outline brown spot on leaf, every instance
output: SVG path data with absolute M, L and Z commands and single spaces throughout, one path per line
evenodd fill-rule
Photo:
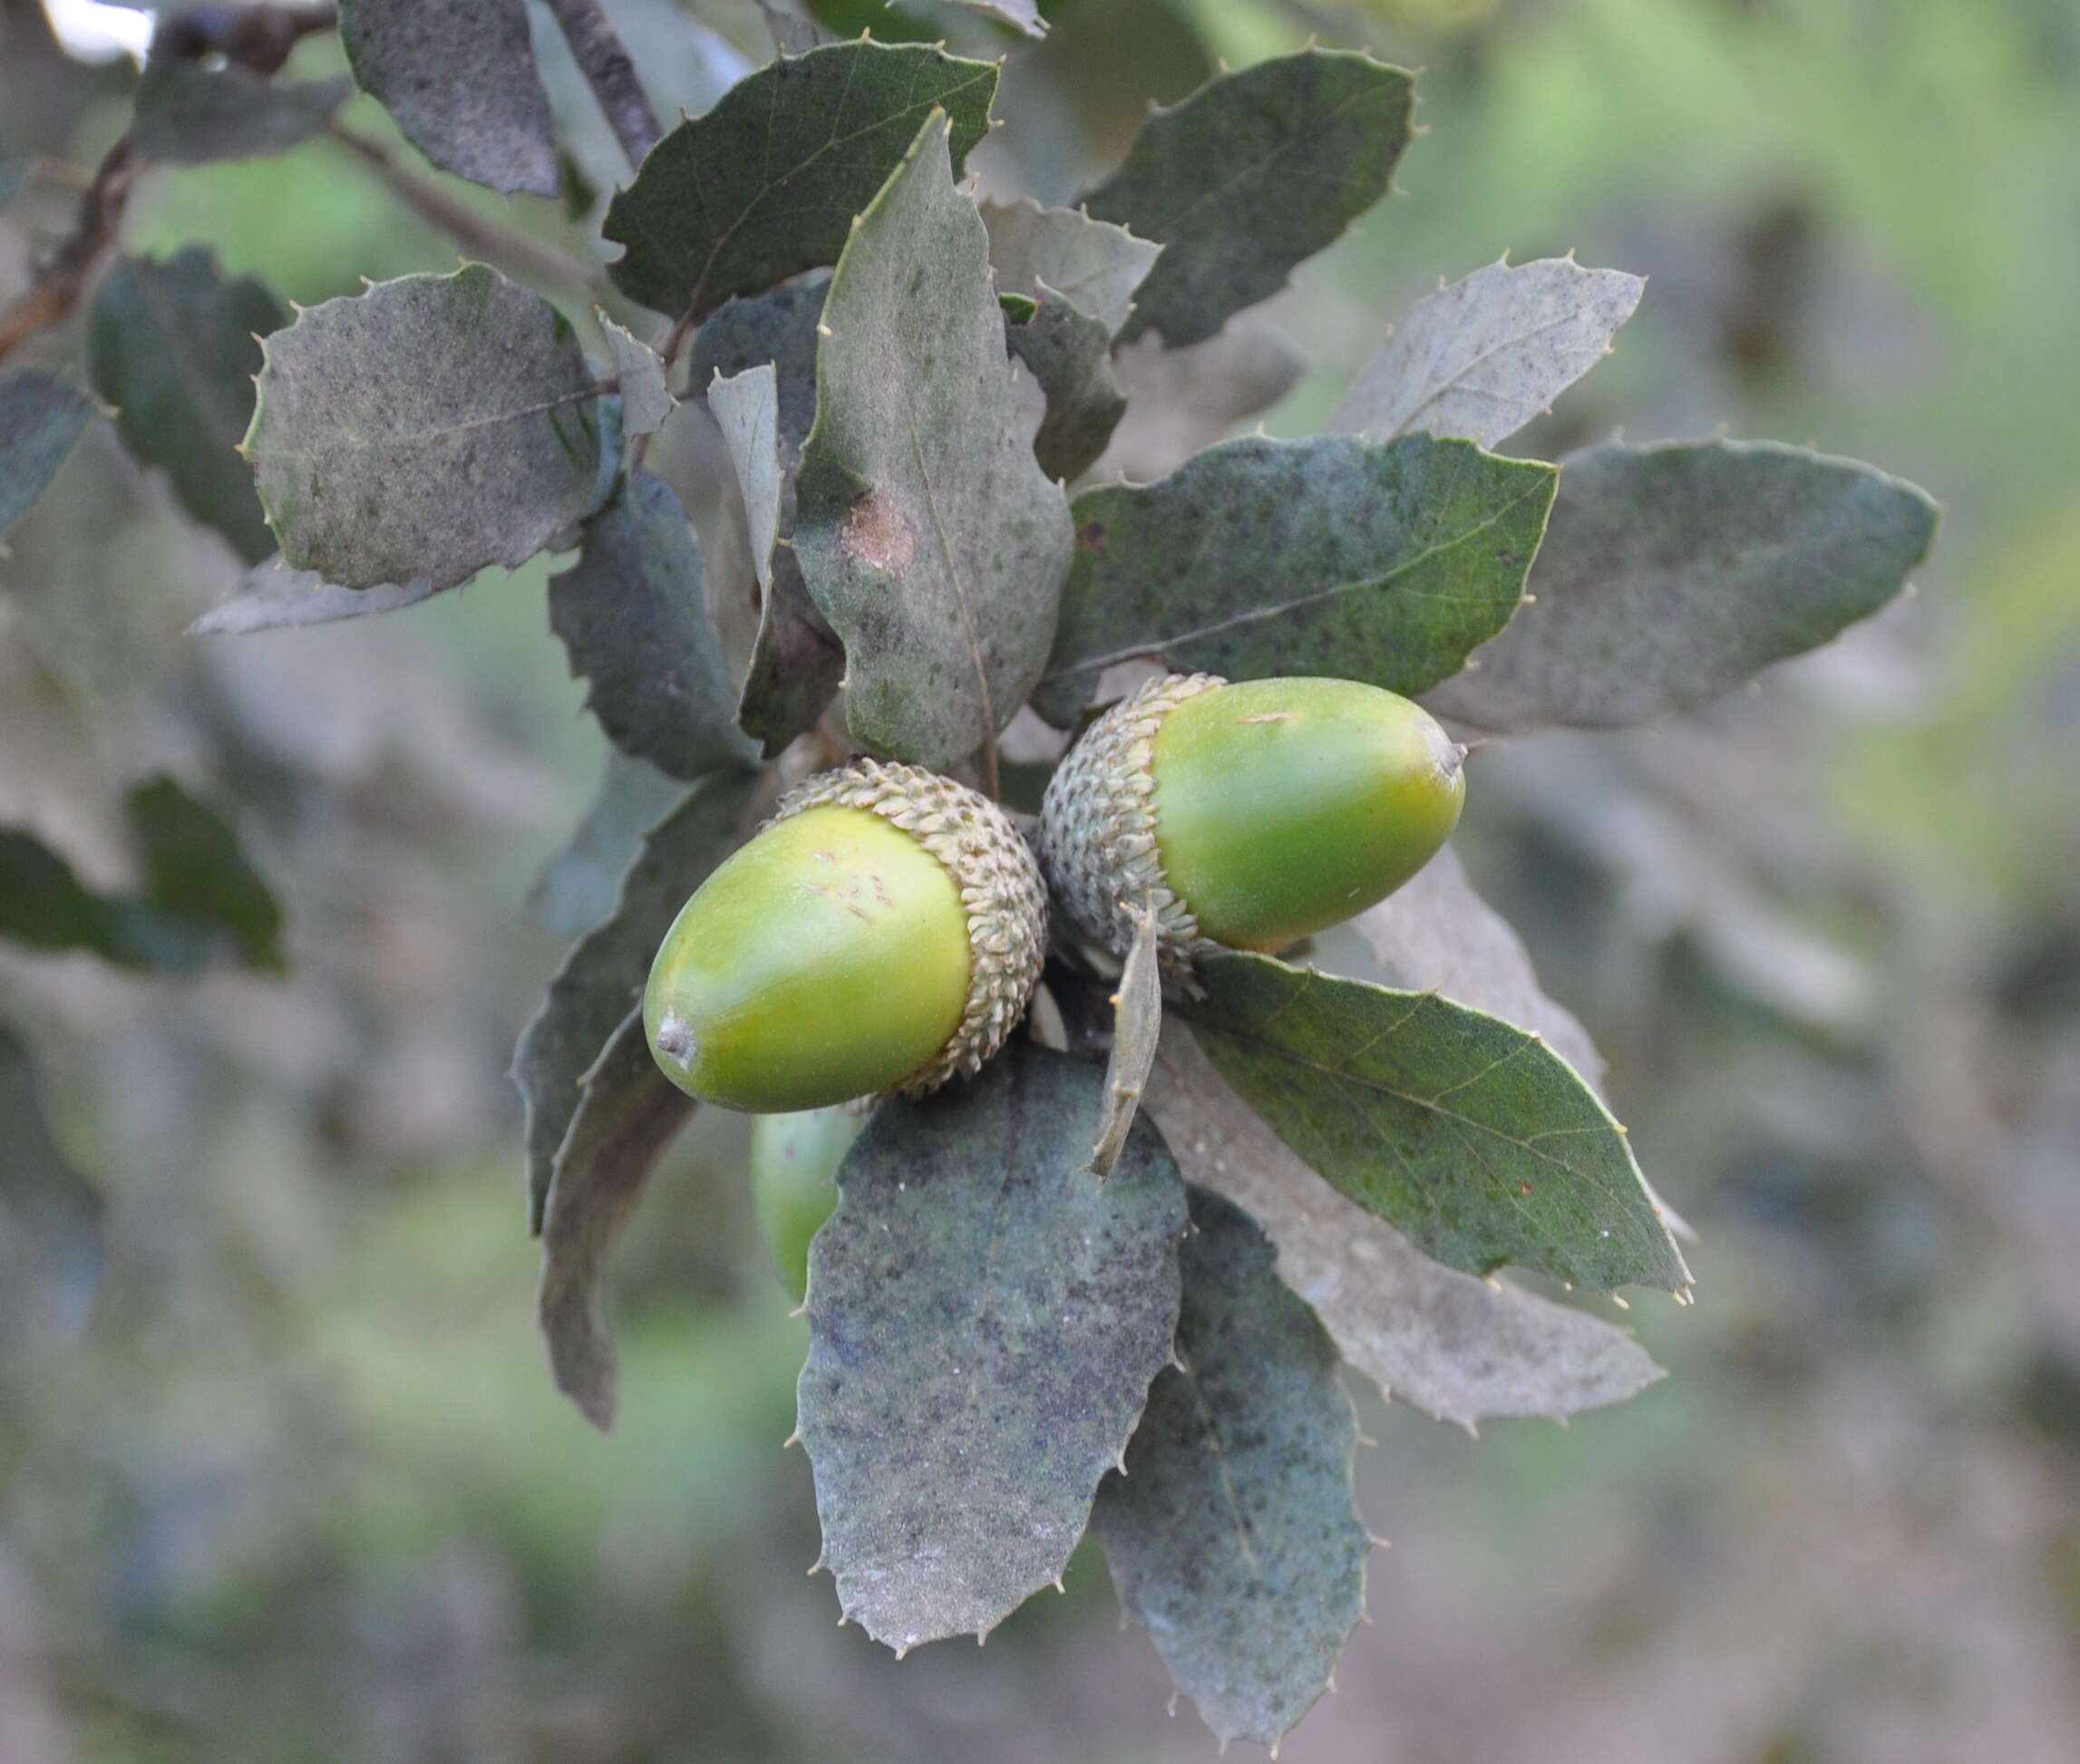
M 1076 537 L 1078 545 L 1084 549 L 1102 554 L 1107 549 L 1106 529 L 1103 522 L 1093 519 L 1085 523 L 1078 529 Z
M 840 552 L 849 559 L 884 573 L 899 573 L 909 568 L 916 554 L 917 535 L 909 518 L 888 492 L 872 489 L 854 503 L 838 531 Z

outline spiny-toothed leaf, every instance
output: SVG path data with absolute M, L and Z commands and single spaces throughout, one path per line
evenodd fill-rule
M 294 148 L 321 131 L 353 92 L 353 82 L 345 76 L 311 82 L 269 80 L 236 65 L 212 71 L 190 61 L 161 56 L 151 60 L 139 82 L 130 134 L 132 146 L 145 159 L 166 164 L 195 164 L 274 154 Z
M 1259 1222 L 1278 1247 L 1280 1276 L 1317 1311 L 1345 1358 L 1389 1395 L 1430 1415 L 1472 1429 L 1490 1418 L 1539 1415 L 1560 1418 L 1630 1398 L 1664 1374 L 1628 1333 L 1583 1312 L 1552 1303 L 1494 1275 L 1485 1279 L 1449 1268 L 1416 1250 L 1404 1236 L 1320 1179 L 1217 1074 L 1186 1028 L 1172 1023 L 1164 1037 L 1143 1107 L 1165 1134 L 1189 1179 L 1226 1193 Z
M 1113 994 L 1113 1044 L 1107 1064 L 1098 1133 L 1085 1169 L 1100 1178 L 1109 1176 L 1115 1168 L 1142 1101 L 1157 1052 L 1162 1020 L 1162 1003 L 1154 912 L 1143 907 L 1129 907 L 1137 928 Z
M 859 41 L 782 57 L 739 83 L 705 116 L 685 121 L 653 149 L 631 187 L 615 197 L 605 221 L 605 237 L 629 248 L 609 272 L 625 295 L 657 311 L 701 318 L 733 296 L 759 293 L 802 271 L 833 263 L 846 245 L 850 220 L 871 201 L 936 107 L 948 113 L 956 166 L 985 134 L 998 75 L 994 64 L 954 58 L 933 47 Z
M 609 746 L 600 789 L 569 842 L 547 861 L 530 888 L 526 907 L 533 920 L 553 936 L 576 939 L 603 922 L 613 912 L 625 876 L 639 852 L 644 837 L 683 799 L 686 786 L 648 764 Z
M 0 1122 L 5 1122 L 5 1148 L 0 1152 L 0 1329 L 11 1342 L 18 1332 L 43 1328 L 63 1339 L 76 1337 L 92 1314 L 104 1258 L 103 1201 L 71 1164 L 51 1134 L 29 1049 L 11 1028 L 0 1023 Z
M 695 1100 L 669 1081 L 655 1062 L 638 1007 L 622 1021 L 581 1082 L 577 1107 L 555 1160 L 553 1184 L 546 1201 L 538 1315 L 557 1386 L 602 1432 L 612 1427 L 617 1397 L 617 1363 L 604 1314 L 603 1283 L 607 1264 L 637 1206 L 657 1160 L 695 1110 Z
M 1925 491 L 1867 465 L 1771 442 L 1705 441 L 1636 447 L 1612 442 L 1568 457 L 1547 542 L 1529 584 L 1535 601 L 1475 657 L 1479 667 L 1444 684 L 1430 701 L 1443 712 L 1481 727 L 1507 732 L 1554 725 L 1617 728 L 1699 707 L 1775 662 L 1821 645 L 1892 600 L 1930 548 L 1939 511 Z
M 753 763 L 756 749 L 734 725 L 735 693 L 708 606 L 705 572 L 694 532 L 674 491 L 658 479 L 641 471 L 627 480 L 609 505 L 585 523 L 578 562 L 549 580 L 550 625 L 569 653 L 572 672 L 590 682 L 588 705 L 615 746 L 689 781 L 725 766 Z
M 1006 202 L 985 201 L 978 206 L 989 237 L 989 255 L 999 291 L 1035 296 L 1042 281 L 1115 335 L 1125 326 L 1132 310 L 1134 293 L 1162 249 L 1113 223 L 1097 220 L 1076 209 L 1044 207 L 1029 198 Z
M 656 351 L 627 329 L 601 314 L 599 319 L 622 405 L 624 435 L 633 437 L 656 433 L 668 419 L 676 402 L 668 385 L 665 365 Z
M 578 1107 L 582 1076 L 595 1064 L 617 1027 L 637 1003 L 658 945 L 684 903 L 742 838 L 757 787 L 753 776 L 732 771 L 705 779 L 646 838 L 641 855 L 623 879 L 614 912 L 572 948 L 518 1041 L 511 1072 L 523 1100 L 530 1230 L 539 1233 L 557 1156 Z
M 1103 480 L 1147 483 L 1165 476 L 1205 448 L 1230 436 L 1240 422 L 1276 404 L 1298 381 L 1307 364 L 1292 343 L 1270 325 L 1246 315 L 1231 321 L 1217 336 L 1182 349 L 1167 349 L 1160 336 L 1149 334 L 1114 349 L 1114 369 L 1129 406 L 1094 473 Z
M 1512 926 L 1476 894 L 1455 851 L 1448 845 L 1413 879 L 1350 924 L 1379 965 L 1386 984 L 1406 991 L 1431 991 L 1541 1035 L 1549 1045 L 1594 1091 L 1603 1094 L 1604 1061 L 1582 1023 L 1541 987 L 1529 952 Z M 1663 1220 L 1679 1240 L 1696 1241 L 1696 1233 L 1665 1203 L 1643 1176 L 1642 1181 Z
M 1209 449 L 1153 486 L 1094 486 L 1074 499 L 1075 553 L 1055 645 L 1035 707 L 1060 727 L 1072 722 L 1110 664 L 1155 654 L 1175 665 L 1239 679 L 1319 674 L 1359 680 L 1410 695 L 1457 672 L 1469 652 L 1502 629 L 1517 608 L 1554 492 L 1554 468 L 1489 455 L 1470 442 L 1412 436 L 1385 444 L 1328 434 L 1294 441 L 1249 437 Z
M 186 635 L 196 636 L 245 635 L 266 630 L 329 623 L 402 609 L 420 604 L 438 592 L 430 582 L 346 588 L 326 582 L 317 572 L 291 569 L 277 555 L 249 568 L 233 595 L 188 625 Z
M 1513 267 L 1503 262 L 1485 267 L 1417 303 L 1358 374 L 1327 427 L 1383 441 L 1411 432 L 1470 438 L 1492 448 L 1529 422 L 1609 353 L 1612 337 L 1637 308 L 1645 286 L 1643 279 L 1617 270 L 1583 268 L 1570 257 L 1543 259 Z
M 225 279 L 208 247 L 190 247 L 164 262 L 124 258 L 103 278 L 89 322 L 89 363 L 100 397 L 118 409 L 118 430 L 135 456 L 164 471 L 188 512 L 224 535 L 249 566 L 267 557 L 276 549 L 240 450 L 255 405 L 254 376 L 262 366 L 261 337 L 287 323 L 288 313 L 269 289 L 254 278 Z
M 1633 1282 L 1681 1292 L 1691 1278 L 1642 1181 L 1623 1132 L 1591 1090 L 1538 1036 L 1429 993 L 1406 993 L 1298 969 L 1268 956 L 1221 951 L 1198 964 L 1205 995 L 1187 1009 L 1200 1044 L 1221 1075 L 1313 1169 L 1443 1264 L 1482 1275 L 1512 1262 L 1598 1291 Z
M 1092 1530 L 1103 1548 L 1123 1610 L 1146 1625 L 1173 1679 L 1221 1741 L 1242 1737 L 1273 1748 L 1327 1690 L 1347 1637 L 1364 1614 L 1366 1562 L 1371 1544 L 1353 1501 L 1356 1415 L 1337 1377 L 1338 1353 L 1319 1321 L 1277 1277 L 1274 1249 L 1256 1223 L 1222 1196 L 1196 1186 L 1190 1190 L 1191 1233 L 1181 1246 L 1182 1293 L 1175 1365 L 1159 1373 L 1122 1473 L 1107 1477 L 1093 1510 Z
M 1186 1224 L 1182 1182 L 1153 1128 L 1138 1123 L 1111 1178 L 1080 1173 L 1096 1129 L 1102 1079 L 1097 1068 L 1016 1041 L 977 1075 L 920 1100 L 884 1103 L 839 1171 L 840 1207 L 811 1245 L 808 1307 L 812 1341 L 799 1388 L 799 1432 L 812 1462 L 824 1553 L 843 1613 L 898 1652 L 940 1637 L 987 1633 L 1026 1597 L 1059 1577 L 1085 1527 L 1099 1480 L 1126 1449 L 1157 1371 L 1170 1359 L 1178 1308 L 1177 1241 Z
M 1350 924 L 1380 964 L 1386 984 L 1410 992 L 1432 992 L 1535 1032 L 1591 1087 L 1600 1090 L 1605 1064 L 1579 1019 L 1544 993 L 1521 936 L 1473 889 L 1456 851 L 1448 844 L 1411 880 Z
M 759 557 L 759 623 L 738 710 L 739 723 L 773 757 L 819 721 L 835 695 L 844 670 L 843 648 L 811 599 L 790 542 L 794 516 L 794 475 L 801 450 L 815 419 L 817 331 L 829 286 L 828 276 L 818 275 L 765 296 L 730 300 L 701 328 L 691 354 L 689 384 L 704 387 L 734 458 L 751 522 L 754 555 L 766 513 L 770 510 L 777 545 Z M 770 468 L 761 439 L 765 387 L 749 374 L 760 365 L 772 367 L 775 434 Z M 734 387 L 716 402 L 718 384 Z
M 356 82 L 387 109 L 402 132 L 435 165 L 499 191 L 556 196 L 559 184 L 549 100 L 535 63 L 524 0 L 340 0 L 340 31 Z
M 1006 334 L 1010 353 L 1033 373 L 1046 401 L 1046 411 L 1034 440 L 1034 454 L 1047 477 L 1063 481 L 1081 475 L 1101 457 L 1128 404 L 1111 362 L 1111 335 L 1104 325 L 1082 312 L 1041 282 L 1042 299 L 1029 319 L 1007 325 Z
M 4 535 L 27 510 L 63 464 L 93 413 L 93 405 L 83 393 L 47 373 L 23 370 L 0 378 L 0 535 Z
M 855 738 L 883 755 L 939 769 L 967 759 L 1008 722 L 1036 681 L 1048 654 L 1073 538 L 1066 499 L 1021 439 L 1003 319 L 989 283 L 986 232 L 970 200 L 954 186 L 948 152 L 948 120 L 930 118 L 847 244 L 831 284 L 818 361 L 818 412 L 798 467 L 795 549 L 810 595 L 847 648 L 847 721 Z
M 1295 266 L 1337 240 L 1356 218 L 1385 196 L 1411 130 L 1412 76 L 1358 53 L 1310 49 L 1215 79 L 1173 109 L 1158 111 L 1143 124 L 1124 163 L 1083 199 L 1089 213 L 1164 247 L 1139 290 L 1127 336 L 1155 331 L 1176 347 L 1213 336 L 1230 315 L 1278 292 Z
M 1048 23 L 1039 13 L 1038 0 L 946 0 L 948 4 L 974 12 L 986 15 L 1031 37 L 1038 38 L 1046 35 Z M 915 5 L 917 0 L 900 0 L 901 4 Z M 899 0 L 889 0 L 889 4 L 898 4 Z
M 64 858 L 24 829 L 0 828 L 0 935 L 44 951 L 84 950 L 115 964 L 147 971 L 189 974 L 222 959 L 277 972 L 281 967 L 279 909 L 246 857 L 231 827 L 170 778 L 160 777 L 133 788 L 125 803 L 141 861 L 142 885 L 135 895 L 103 895 L 85 887 Z
M 480 264 L 447 276 L 412 275 L 310 308 L 266 340 L 258 400 L 246 446 L 269 520 L 287 560 L 348 588 L 424 581 L 437 588 L 456 585 L 489 565 L 517 566 L 569 531 L 601 502 L 612 451 L 592 375 L 569 323 L 546 301 Z

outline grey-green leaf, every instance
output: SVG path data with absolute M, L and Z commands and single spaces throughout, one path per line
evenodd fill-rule
M 638 1008 L 621 1021 L 595 1065 L 584 1074 L 569 1129 L 558 1151 L 542 1232 L 543 1252 L 537 1312 L 558 1387 L 603 1432 L 613 1423 L 617 1396 L 617 1361 L 602 1308 L 605 1269 L 637 1205 L 658 1159 L 695 1110 L 694 1100 L 672 1084 L 656 1065 Z
M 1002 315 L 990 285 L 985 230 L 971 202 L 952 182 L 948 118 L 928 120 L 904 161 L 862 218 L 831 279 L 819 356 L 817 415 L 799 465 L 794 546 L 810 596 L 847 649 L 847 721 L 856 739 L 884 755 L 940 769 L 968 758 L 1010 720 L 1036 681 L 1048 654 L 1073 539 L 1067 501 L 1021 438 Z
M 1231 435 L 1239 422 L 1276 404 L 1298 381 L 1307 364 L 1295 345 L 1271 325 L 1246 314 L 1231 321 L 1218 335 L 1181 349 L 1167 349 L 1159 335 L 1149 334 L 1114 349 L 1115 372 L 1128 400 L 1128 410 L 1094 471 L 1098 478 L 1147 483 L 1167 475 L 1200 451 Z
M 1128 908 L 1137 928 L 1113 995 L 1113 1045 L 1108 1058 L 1098 1133 L 1085 1169 L 1102 1178 L 1113 1172 L 1138 1110 L 1156 1057 L 1162 1022 L 1162 1002 L 1154 913 L 1144 906 Z
M 0 1152 L 0 1329 L 10 1333 L 34 1326 L 69 1340 L 86 1325 L 98 1291 L 104 1257 L 104 1203 L 66 1158 L 51 1132 L 29 1050 L 13 1029 L 0 1023 L 0 1120 L 5 1123 L 5 1146 Z
M 1103 1548 L 1123 1611 L 1146 1625 L 1173 1679 L 1221 1741 L 1242 1737 L 1273 1748 L 1326 1691 L 1347 1637 L 1364 1614 L 1365 1567 L 1371 1543 L 1355 1507 L 1352 1482 L 1356 1431 L 1351 1402 L 1337 1380 L 1338 1353 L 1319 1321 L 1277 1277 L 1274 1249 L 1255 1222 L 1226 1197 L 1197 1186 L 1189 1190 L 1192 1231 L 1181 1246 L 1182 1296 L 1175 1365 L 1158 1375 L 1122 1474 L 1107 1477 L 1093 1512 L 1092 1530 Z
M 751 775 L 728 771 L 704 780 L 647 836 L 639 857 L 622 881 L 615 911 L 572 948 L 518 1041 L 511 1071 L 523 1100 L 530 1229 L 539 1233 L 557 1156 L 578 1106 L 582 1076 L 595 1064 L 613 1032 L 637 1003 L 657 948 L 684 903 L 743 838 L 756 785 Z
M 277 556 L 248 569 L 232 596 L 190 623 L 185 634 L 193 636 L 243 635 L 267 630 L 328 623 L 397 610 L 420 604 L 439 592 L 426 580 L 406 586 L 384 585 L 355 589 L 327 583 L 316 572 L 291 569 Z
M 0 535 L 4 535 L 26 511 L 63 466 L 93 412 L 93 405 L 83 394 L 48 373 L 21 370 L 0 378 Z
M 0 935 L 40 950 L 83 950 L 120 966 L 173 974 L 191 974 L 222 959 L 275 972 L 282 968 L 279 910 L 228 823 L 169 777 L 147 780 L 131 790 L 125 804 L 141 861 L 142 885 L 135 894 L 104 896 L 83 884 L 65 859 L 24 829 L 0 828 Z
M 1111 1178 L 1079 1172 L 1096 1127 L 1102 1081 L 1097 1068 L 1016 1042 L 973 1078 L 919 1101 L 884 1103 L 841 1168 L 839 1208 L 811 1245 L 808 1308 L 812 1340 L 799 1387 L 799 1431 L 813 1466 L 824 1552 L 844 1614 L 898 1651 L 943 1636 L 987 1633 L 1025 1598 L 1057 1579 L 1084 1529 L 1099 1480 L 1126 1449 L 1157 1371 L 1170 1360 L 1178 1312 L 1177 1243 L 1186 1222 L 1182 1181 L 1153 1129 L 1138 1123 Z
M 470 265 L 450 276 L 409 276 L 310 308 L 266 340 L 258 402 L 247 443 L 263 503 L 287 560 L 348 588 L 424 581 L 435 588 L 453 586 L 491 564 L 516 566 L 565 534 L 600 503 L 610 450 L 591 372 L 569 323 L 546 301 L 484 266 Z
M 989 254 L 999 290 L 1036 297 L 1042 281 L 1115 335 L 1126 325 L 1132 310 L 1134 294 L 1162 248 L 1113 223 L 1098 220 L 1077 209 L 1045 207 L 1027 197 L 1006 202 L 985 201 L 978 206 L 989 237 Z
M 600 789 L 570 840 L 546 862 L 530 888 L 526 907 L 533 920 L 553 936 L 576 939 L 602 923 L 614 910 L 625 876 L 639 852 L 645 835 L 676 807 L 685 793 L 685 786 L 649 764 L 609 746 Z
M 1198 964 L 1205 996 L 1188 1010 L 1200 1042 L 1218 1071 L 1309 1166 L 1360 1205 L 1395 1226 L 1435 1260 L 1479 1275 L 1512 1262 L 1598 1291 L 1633 1282 L 1679 1292 L 1691 1278 L 1640 1178 L 1624 1133 L 1594 1094 L 1536 1035 L 1431 993 L 1402 992 L 1294 968 L 1271 957 L 1224 951 Z
M 1609 352 L 1612 337 L 1637 308 L 1645 286 L 1643 279 L 1617 270 L 1583 268 L 1570 257 L 1540 259 L 1516 267 L 1502 262 L 1485 267 L 1417 303 L 1358 374 L 1327 427 L 1383 441 L 1411 432 L 1467 437 L 1492 448 L 1540 414 Z
M 1008 324 L 1005 332 L 1010 353 L 1034 374 L 1047 404 L 1034 441 L 1034 454 L 1046 476 L 1058 481 L 1075 478 L 1089 469 L 1103 453 L 1127 407 L 1127 400 L 1112 366 L 1110 333 L 1103 324 L 1082 312 L 1042 282 L 1042 297 L 1034 314 L 1023 323 Z
M 1189 1180 L 1220 1189 L 1257 1218 L 1278 1247 L 1280 1276 L 1318 1313 L 1346 1359 L 1388 1394 L 1433 1416 L 1472 1429 L 1489 1418 L 1537 1415 L 1559 1418 L 1630 1398 L 1664 1374 L 1625 1330 L 1521 1289 L 1499 1274 L 1484 1279 L 1444 1266 L 1414 1247 L 1405 1236 L 1323 1180 L 1222 1081 L 1184 1025 L 1172 1023 L 1164 1036 L 1143 1107 L 1164 1133 Z
M 1412 435 L 1385 444 L 1326 434 L 1295 441 L 1248 437 L 1208 449 L 1152 486 L 1094 486 L 1075 498 L 1076 548 L 1058 632 L 1035 708 L 1061 727 L 1074 720 L 1106 665 L 1138 656 L 1159 655 L 1174 666 L 1247 679 L 1295 674 L 1357 679 L 1412 696 L 1458 671 L 1469 652 L 1503 628 L 1517 609 L 1553 495 L 1554 468 L 1489 455 L 1470 442 Z
M 1536 602 L 1477 656 L 1478 669 L 1449 683 L 1432 698 L 1435 708 L 1479 727 L 1510 732 L 1552 725 L 1617 728 L 1696 708 L 1747 680 L 1767 664 L 1818 646 L 1891 601 L 1929 550 L 1939 511 L 1925 491 L 1864 464 L 1771 442 L 1714 441 L 1636 447 L 1612 442 L 1568 457 L 1547 542 L 1530 582 Z
M 957 166 L 987 131 L 998 73 L 993 64 L 951 57 L 936 48 L 861 40 L 782 57 L 740 82 L 705 115 L 682 122 L 651 150 L 632 186 L 616 196 L 607 213 L 605 236 L 628 248 L 609 272 L 625 295 L 657 311 L 701 318 L 732 296 L 759 293 L 802 271 L 835 262 L 845 246 L 851 218 L 863 210 L 904 157 L 927 116 L 942 108 L 951 120 L 953 160 Z
M 309 82 L 269 80 L 236 65 L 212 71 L 190 61 L 161 57 L 149 63 L 138 84 L 130 133 L 132 145 L 143 158 L 165 164 L 196 164 L 275 154 L 294 148 L 321 131 L 353 92 L 353 82 L 345 76 Z
M 578 562 L 549 580 L 550 625 L 569 653 L 572 672 L 591 683 L 587 703 L 615 746 L 681 779 L 692 780 L 721 768 L 753 763 L 757 751 L 734 725 L 735 693 L 709 609 L 705 572 L 691 526 L 674 491 L 656 477 L 640 472 L 627 480 L 612 502 L 585 523 Z
M 602 313 L 598 315 L 622 405 L 624 435 L 633 437 L 655 433 L 664 426 L 676 402 L 669 389 L 665 364 L 653 348 Z
M 814 412 L 788 408 L 777 362 L 770 362 L 710 383 L 707 400 L 730 452 L 744 508 L 759 601 L 757 628 L 737 710 L 739 726 L 761 742 L 764 755 L 772 759 L 820 719 L 835 695 L 843 674 L 844 650 L 809 596 L 791 540 L 782 541 L 794 517 L 793 465 Z M 813 340 L 800 375 L 813 393 Z
M 196 519 L 221 532 L 249 566 L 268 557 L 276 548 L 254 489 L 252 473 L 238 453 L 256 404 L 254 380 L 263 360 L 260 338 L 288 322 L 288 313 L 269 289 L 254 278 L 225 279 L 207 247 L 190 247 L 164 262 L 125 258 L 102 281 L 91 314 L 88 338 L 89 368 L 101 398 L 118 408 L 118 430 L 137 458 L 165 471 L 180 502 Z
M 1412 77 L 1358 53 L 1310 49 L 1217 78 L 1172 109 L 1158 111 L 1143 124 L 1124 163 L 1083 199 L 1089 213 L 1164 247 L 1140 288 L 1127 336 L 1155 331 L 1175 347 L 1212 336 L 1230 315 L 1278 292 L 1295 266 L 1336 241 L 1356 218 L 1385 196 L 1410 134 Z
M 554 196 L 559 186 L 549 99 L 535 63 L 524 0 L 340 0 L 340 32 L 357 82 L 386 108 L 403 134 L 436 166 L 497 190 Z

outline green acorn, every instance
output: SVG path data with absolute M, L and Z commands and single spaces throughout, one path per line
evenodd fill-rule
M 1202 674 L 1156 678 L 1094 722 L 1054 775 L 1043 801 L 1041 843 L 1045 873 L 1066 915 L 1084 935 L 1123 955 L 1132 942 L 1132 905 L 1154 907 L 1162 965 L 1174 975 L 1187 974 L 1197 953 L 1215 945 L 1272 952 L 1363 912 L 1408 880 L 1438 851 L 1457 823 L 1464 795 L 1463 749 L 1411 700 L 1364 683 L 1325 678 L 1269 679 L 1234 683 Z
M 837 1106 L 802 1112 L 761 1115 L 752 1124 L 750 1164 L 757 1219 L 784 1284 L 797 1304 L 806 1295 L 809 1243 L 837 1206 L 836 1171 L 865 1123 L 860 1110 Z
M 643 1015 L 653 1054 L 672 1082 L 702 1100 L 751 1113 L 802 1111 L 888 1091 L 919 1096 L 957 1074 L 971 1072 L 999 1048 L 1025 1009 L 1045 954 L 1045 889 L 1034 856 L 1002 809 L 973 790 L 919 768 L 863 761 L 810 780 L 783 798 L 773 820 L 711 875 L 683 908 L 659 947 L 646 986 Z

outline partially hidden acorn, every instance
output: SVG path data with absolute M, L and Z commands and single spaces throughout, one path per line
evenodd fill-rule
M 1465 750 L 1414 702 L 1370 684 L 1321 677 L 1228 682 L 1210 674 L 1156 678 L 1097 719 L 1050 780 L 1042 806 L 1043 868 L 1065 915 L 1088 939 L 1123 955 L 1133 939 L 1132 906 L 1153 908 L 1163 969 L 1182 977 L 1200 953 L 1216 945 L 1271 953 L 1365 911 L 1418 873 L 1454 830 L 1463 801 Z
M 810 1242 L 837 1206 L 837 1170 L 865 1124 L 859 1110 L 841 1105 L 809 1111 L 760 1115 L 752 1122 L 750 1166 L 757 1221 L 785 1286 L 797 1304 L 805 1297 Z
M 957 1074 L 972 1073 L 1000 1047 L 1025 1010 L 1045 958 L 1045 891 L 1035 857 L 1005 812 L 977 792 L 920 768 L 866 761 L 810 779 L 782 799 L 771 822 L 714 870 L 682 909 L 660 945 L 645 991 L 644 1022 L 655 1060 L 676 1085 L 704 1101 L 750 1113 L 796 1112 L 885 1093 L 923 1095 Z

